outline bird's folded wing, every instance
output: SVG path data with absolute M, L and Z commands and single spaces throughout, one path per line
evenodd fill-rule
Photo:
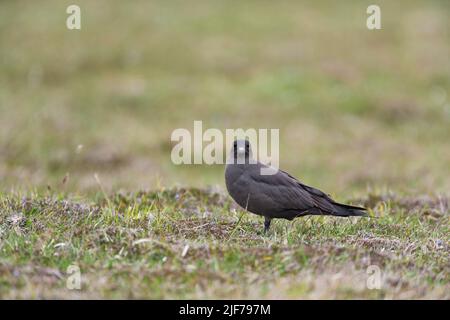
M 252 171 L 252 180 L 259 185 L 258 191 L 266 193 L 269 196 L 277 203 L 281 210 L 293 210 L 304 211 L 313 208 L 317 208 L 323 211 L 333 211 L 334 209 L 332 202 L 334 201 L 326 195 L 326 194 L 319 190 L 305 185 L 284 171 L 280 170 L 274 175 L 261 175 L 259 170 Z

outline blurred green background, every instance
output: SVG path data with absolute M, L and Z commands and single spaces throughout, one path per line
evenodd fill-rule
M 385 189 L 409 193 L 448 192 L 450 185 L 450 36 L 449 1 L 377 1 L 382 13 L 382 30 L 369 31 L 366 27 L 366 9 L 373 1 L 88 1 L 56 1 L 0 1 L 0 190 L 53 190 L 87 195 L 100 191 L 93 174 L 97 173 L 105 190 L 134 190 L 176 185 L 190 186 L 223 185 L 223 166 L 175 166 L 170 162 L 171 132 L 177 128 L 193 129 L 193 120 L 203 120 L 203 128 L 280 128 L 280 166 L 306 182 L 343 198 L 375 189 Z M 74 3 L 81 7 L 82 30 L 72 31 L 66 28 L 66 7 Z

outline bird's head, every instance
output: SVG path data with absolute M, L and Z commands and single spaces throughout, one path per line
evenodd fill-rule
M 253 160 L 251 146 L 249 141 L 247 140 L 235 140 L 233 144 L 232 152 L 233 158 L 233 163 L 238 164 L 248 164 Z

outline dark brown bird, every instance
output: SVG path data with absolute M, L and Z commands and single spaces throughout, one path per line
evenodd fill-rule
M 318 189 L 305 185 L 284 171 L 279 170 L 273 175 L 261 175 L 261 169 L 269 167 L 253 159 L 250 143 L 246 140 L 235 140 L 226 166 L 225 175 L 226 186 L 230 195 L 240 206 L 248 211 L 265 217 L 264 228 L 265 233 L 269 230 L 272 218 L 281 218 L 291 220 L 299 216 L 312 215 L 330 215 L 343 217 L 354 216 L 365 216 L 365 208 L 337 203 L 326 194 Z

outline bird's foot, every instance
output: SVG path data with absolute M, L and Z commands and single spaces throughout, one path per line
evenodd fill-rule
M 264 226 L 264 234 L 267 235 L 269 231 L 271 222 L 271 219 L 267 217 L 265 217 Z

